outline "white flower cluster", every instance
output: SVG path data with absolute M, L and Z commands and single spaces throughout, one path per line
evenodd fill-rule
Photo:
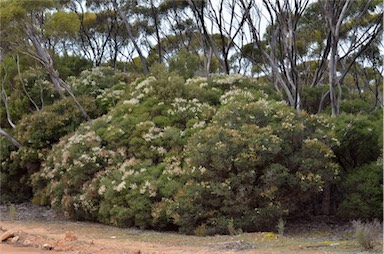
M 105 77 L 104 72 L 108 71 L 112 71 L 114 70 L 110 67 L 95 67 L 97 68 L 93 68 L 90 70 L 85 70 L 81 72 L 80 77 L 84 77 L 79 81 L 81 82 L 76 82 L 76 78 L 72 77 L 71 76 L 69 80 L 72 87 L 85 86 L 96 87 L 96 81 L 97 79 Z
M 135 105 L 139 103 L 140 101 L 140 100 L 136 98 L 132 98 L 129 100 L 124 100 L 123 103 L 124 105 L 129 104 Z
M 201 129 L 205 127 L 206 126 L 206 122 L 204 121 L 198 121 L 200 122 L 196 122 L 192 127 L 192 129 Z
M 243 75 L 239 74 L 233 74 L 231 75 L 224 75 L 217 78 L 219 79 L 215 79 L 215 83 L 220 84 L 228 84 L 230 85 L 235 83 L 236 82 L 241 82 L 243 79 Z
M 318 187 L 319 191 L 321 191 L 323 190 L 322 186 L 324 182 L 321 176 L 317 174 L 314 174 L 311 172 L 306 175 L 300 172 L 297 172 L 296 175 L 296 177 L 300 179 L 303 182 L 308 182 L 315 183 L 319 185 Z
M 163 161 L 167 164 L 164 171 L 163 170 L 163 174 L 172 175 L 180 175 L 184 173 L 184 172 L 181 166 L 181 162 L 178 157 L 174 156 L 164 159 L 166 160 Z
M 188 100 L 181 98 L 175 98 L 173 103 L 171 103 L 172 108 L 168 110 L 167 114 L 172 115 L 177 115 L 193 117 L 198 120 L 204 113 L 213 112 L 214 112 L 215 109 L 213 107 L 206 103 L 202 103 L 197 99 Z
M 186 80 L 186 85 L 188 85 L 199 84 L 199 85 L 203 83 L 207 84 L 207 78 L 205 77 L 197 77 L 195 78 L 190 78 Z
M 109 165 L 113 165 L 113 160 L 116 156 L 116 152 L 111 150 L 104 149 L 99 147 L 101 139 L 94 131 L 90 131 L 84 134 L 80 134 L 76 133 L 66 140 L 65 138 L 57 144 L 54 148 L 55 153 L 50 154 L 44 164 L 40 174 L 40 177 L 48 179 L 53 179 L 56 175 L 61 175 L 74 169 L 75 168 L 81 168 L 87 165 L 93 164 L 94 166 L 99 167 L 98 160 L 102 160 Z M 76 145 L 81 145 L 76 151 L 72 148 Z M 120 150 L 119 155 L 124 152 Z
M 201 166 L 200 165 L 198 169 L 197 170 L 195 166 L 193 166 L 191 170 L 191 172 L 192 174 L 196 172 L 199 172 L 200 174 L 204 174 L 207 170 L 205 167 Z
M 149 127 L 148 132 L 142 135 L 142 137 L 145 141 L 149 142 L 156 139 L 163 137 L 165 131 L 167 127 L 166 127 L 163 129 L 156 126 L 155 125 L 152 121 L 145 121 L 147 122 L 142 122 L 137 125 L 149 125 Z
M 147 191 L 149 195 L 151 197 L 156 197 L 157 193 L 157 187 L 156 185 L 151 183 L 147 180 L 146 180 L 142 186 L 139 191 L 141 195 L 142 194 L 145 194 Z
M 111 88 L 101 89 L 98 90 L 96 99 L 106 104 L 112 103 L 114 105 L 122 98 L 126 90 L 118 89 L 111 87 Z M 119 85 L 122 85 L 126 83 L 123 83 Z
M 158 147 L 151 145 L 150 148 L 155 151 L 160 155 L 165 155 L 167 152 L 167 150 L 163 147 L 162 146 Z
M 118 171 L 121 172 L 122 175 L 121 178 L 122 181 L 126 180 L 128 177 L 135 174 L 135 171 L 131 168 L 136 165 L 137 165 L 138 161 L 137 162 L 136 158 L 132 157 L 132 158 L 126 160 L 119 166 Z
M 149 77 L 137 84 L 135 88 L 136 92 L 140 92 L 139 93 L 143 92 L 145 94 L 149 94 L 152 90 L 153 89 L 152 84 L 153 81 L 156 81 L 156 78 L 152 76 L 149 76 Z
M 126 189 L 126 183 L 127 182 L 123 181 L 121 182 L 116 186 L 115 186 L 112 188 L 118 192 L 120 192 L 124 189 Z
M 258 108 L 263 110 L 264 114 L 264 116 L 267 116 L 271 114 L 272 110 L 272 106 L 271 106 L 269 101 L 263 98 L 260 99 L 255 102 L 255 104 Z
M 334 158 L 335 156 L 335 155 L 331 149 L 321 141 L 316 138 L 310 139 L 312 138 L 308 138 L 303 141 L 306 146 L 309 147 L 315 147 L 315 149 L 323 154 L 325 158 Z
M 224 105 L 228 104 L 234 101 L 236 101 L 240 99 L 244 99 L 248 102 L 251 102 L 255 100 L 255 99 L 252 93 L 251 92 L 244 89 L 242 89 L 234 88 L 224 94 L 220 97 L 220 103 Z

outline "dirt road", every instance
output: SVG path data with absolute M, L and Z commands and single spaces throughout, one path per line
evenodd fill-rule
M 290 254 L 357 253 L 383 253 L 383 243 L 380 239 L 374 250 L 369 252 L 364 252 L 348 230 L 348 225 L 309 224 L 295 225 L 286 229 L 288 233 L 284 237 L 268 232 L 245 233 L 233 236 L 214 236 L 204 237 L 190 236 L 174 233 L 132 229 L 125 229 L 88 222 L 75 222 L 60 218 L 50 209 L 27 203 L 15 205 L 13 213 L 9 206 L 0 205 L 0 237 L 3 232 L 10 230 L 16 238 L 10 237 L 0 245 L 0 254 L 139 254 L 255 254 Z
M 305 242 L 302 238 L 279 237 L 270 233 L 246 233 L 234 236 L 217 236 L 203 237 L 189 236 L 172 233 L 161 233 L 153 231 L 145 231 L 134 229 L 124 229 L 92 223 L 80 222 L 23 221 L 1 221 L 0 225 L 3 230 L 12 230 L 19 239 L 16 243 L 11 244 L 9 239 L 6 243 L 0 244 L 0 254 L 7 254 L 122 254 L 228 254 L 303 254 L 344 253 L 363 253 L 356 244 L 344 241 L 332 242 L 309 240 Z M 51 250 L 43 250 L 44 245 L 53 249 Z M 376 253 L 381 253 L 382 249 L 376 249 Z

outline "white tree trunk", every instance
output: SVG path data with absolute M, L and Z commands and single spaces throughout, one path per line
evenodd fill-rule
M 4 130 L 0 127 L 0 135 L 4 136 L 5 138 L 18 148 L 21 148 L 22 146 L 19 142 Z

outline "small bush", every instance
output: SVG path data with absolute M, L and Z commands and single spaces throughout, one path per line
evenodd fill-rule
M 352 222 L 353 227 L 355 232 L 354 236 L 355 235 L 356 239 L 361 246 L 365 249 L 370 250 L 368 249 L 373 249 L 375 245 L 375 242 L 379 237 L 382 232 L 382 227 L 381 223 L 377 220 L 371 221 L 373 222 L 368 222 L 364 223 L 359 220 Z
M 284 222 L 283 218 L 280 218 L 276 226 L 277 231 L 280 236 L 283 236 L 285 231 L 285 220 Z

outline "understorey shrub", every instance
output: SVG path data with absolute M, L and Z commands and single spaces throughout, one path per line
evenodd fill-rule
M 17 150 L 13 145 L 2 137 L 0 137 L 0 163 L 1 161 L 0 170 L 0 184 L 1 188 L 0 195 L 0 204 L 13 203 L 19 203 L 27 200 L 32 197 L 32 190 L 29 184 L 29 177 L 30 173 L 26 165 L 22 165 L 24 162 L 22 154 L 27 154 L 31 157 L 36 156 L 35 152 L 32 153 L 25 149 L 21 149 Z
M 383 195 L 383 181 L 382 174 L 383 163 L 382 156 L 383 124 L 382 111 L 371 115 L 352 115 L 344 114 L 334 120 L 337 138 L 340 142 L 340 146 L 334 148 L 335 153 L 341 166 L 340 178 L 338 184 L 339 187 L 336 193 L 338 201 L 337 213 L 341 219 L 347 220 L 354 219 L 382 219 L 383 207 L 382 199 Z
M 53 84 L 47 80 L 47 76 L 45 72 L 42 68 L 33 68 L 31 67 L 25 70 L 21 70 L 20 76 L 15 76 L 12 81 L 13 86 L 5 87 L 5 91 L 8 97 L 7 103 L 12 122 L 17 125 L 21 118 L 28 114 L 35 111 L 42 110 L 47 106 L 60 99 L 60 95 L 55 89 Z M 0 123 L 3 128 L 9 126 L 6 115 L 6 110 L 3 103 L 0 106 Z
M 107 114 L 81 126 L 75 133 L 61 140 L 59 144 L 54 146 L 42 168 L 33 178 L 33 185 L 35 189 L 34 201 L 51 205 L 71 218 L 101 221 L 105 223 L 120 226 L 127 226 L 167 228 L 174 227 L 171 221 L 153 216 L 153 206 L 165 197 L 171 197 L 184 182 L 178 179 L 182 171 L 182 162 L 180 158 L 187 138 L 200 129 L 212 118 L 215 108 L 206 103 L 200 103 L 198 99 L 188 100 L 181 98 L 172 98 L 168 95 L 178 95 L 178 87 L 184 83 L 169 87 L 160 82 L 171 82 L 175 79 L 157 80 L 154 76 L 144 80 L 139 79 L 131 84 L 124 98 Z M 164 101 L 164 96 L 169 99 Z
M 203 235 L 222 234 L 232 234 L 243 231 L 274 230 L 279 218 L 294 214 L 303 215 L 311 202 L 327 204 L 327 196 L 323 195 L 338 175 L 338 167 L 331 147 L 337 147 L 338 141 L 327 118 L 295 111 L 283 102 L 274 100 L 271 91 L 266 92 L 250 79 L 242 79 L 238 76 L 223 76 L 186 80 L 166 72 L 158 65 L 149 78 L 136 80 L 130 84 L 120 101 L 106 114 L 90 122 L 81 125 L 75 132 L 61 139 L 48 154 L 41 170 L 33 175 L 34 201 L 51 205 L 71 218 L 99 221 L 118 226 L 178 230 L 183 233 Z M 325 196 L 323 201 L 318 197 Z
M 97 67 L 89 70 L 85 70 L 77 77 L 69 77 L 68 82 L 73 92 L 76 96 L 85 95 L 92 97 L 96 99 L 96 103 L 98 108 L 103 114 L 108 112 L 112 107 L 114 107 L 123 96 L 127 89 L 130 83 L 138 77 L 135 75 L 129 75 L 119 71 L 115 70 L 110 67 Z
M 2 173 L 1 182 L 1 193 L 2 201 L 18 202 L 25 201 L 31 198 L 32 194 L 32 190 L 30 180 L 30 176 L 39 170 L 42 162 L 45 160 L 46 156 L 53 144 L 57 143 L 62 137 L 74 131 L 79 126 L 83 119 L 78 109 L 74 103 L 69 97 L 64 99 L 55 101 L 52 105 L 45 106 L 43 110 L 24 116 L 18 123 L 14 131 L 15 138 L 23 145 L 20 149 L 13 149 L 6 151 L 3 150 L 4 154 L 1 159 L 1 169 Z M 100 115 L 98 110 L 93 100 L 88 97 L 79 97 L 78 99 L 90 117 L 95 117 Z
M 383 210 L 383 160 L 381 156 L 377 161 L 366 164 L 360 167 L 355 168 L 345 176 L 341 185 L 345 192 L 345 196 L 338 209 L 338 215 L 344 219 L 378 219 L 382 218 Z
M 370 116 L 366 115 L 355 115 L 343 114 L 334 120 L 335 124 L 335 131 L 341 145 L 337 147 L 334 150 L 342 167 L 346 171 L 361 166 L 366 163 L 369 163 L 376 160 L 381 153 L 383 134 L 383 115 L 379 113 L 375 115 Z

